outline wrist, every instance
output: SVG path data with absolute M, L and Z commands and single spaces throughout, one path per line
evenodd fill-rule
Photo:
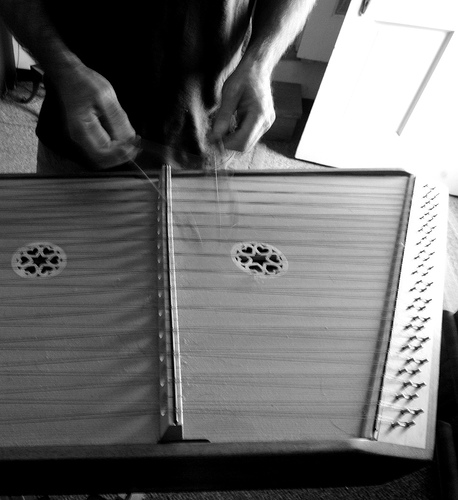
M 254 77 L 260 80 L 271 80 L 273 71 L 275 66 L 270 57 L 263 56 L 260 51 L 248 49 L 237 66 L 237 70 L 238 70 Z
M 40 61 L 49 81 L 57 88 L 70 83 L 75 82 L 79 74 L 82 74 L 86 68 L 85 66 L 78 57 L 69 51 L 65 50 L 60 52 L 57 56 L 55 55 L 49 60 Z

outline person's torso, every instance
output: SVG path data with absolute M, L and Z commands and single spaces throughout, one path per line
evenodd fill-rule
M 127 113 L 134 128 L 139 135 L 156 143 L 201 156 L 206 148 L 205 140 L 212 114 L 216 109 L 223 81 L 238 61 L 248 36 L 254 0 L 172 0 L 159 2 L 139 0 L 131 0 L 127 3 L 116 3 L 106 0 L 80 0 L 69 2 L 58 0 L 42 0 L 52 21 L 66 45 L 89 67 L 106 77 L 113 86 L 122 107 Z M 72 149 L 66 136 L 55 93 L 51 87 L 45 99 L 37 131 L 40 139 L 51 147 L 63 146 Z

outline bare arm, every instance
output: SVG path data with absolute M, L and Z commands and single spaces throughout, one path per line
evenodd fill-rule
M 315 3 L 315 0 L 258 0 L 256 6 L 253 18 L 251 40 L 245 55 L 246 58 L 259 63 L 264 70 L 271 73 L 283 54 L 303 28 L 307 18 Z
M 66 116 L 69 133 L 74 142 L 81 148 L 96 167 L 103 168 L 114 166 L 127 161 L 136 154 L 133 144 L 135 133 L 128 120 L 127 116 L 118 103 L 115 93 L 110 83 L 102 76 L 84 65 L 78 57 L 69 50 L 57 33 L 40 0 L 0 0 L 0 14 L 11 31 L 18 40 L 39 62 L 58 94 Z
M 252 27 L 252 35 L 248 47 L 239 65 L 225 83 L 223 89 L 221 105 L 216 117 L 210 139 L 217 142 L 222 140 L 226 148 L 242 151 L 250 149 L 270 127 L 275 119 L 275 114 L 271 90 L 271 78 L 273 70 L 283 54 L 300 32 L 316 0 L 257 0 Z M 239 127 L 235 132 L 230 133 L 231 117 L 237 112 Z

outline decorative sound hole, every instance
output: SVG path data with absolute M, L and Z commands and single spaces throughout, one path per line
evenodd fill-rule
M 235 245 L 232 249 L 231 255 L 234 262 L 240 269 L 252 275 L 268 277 L 281 275 L 287 271 L 288 263 L 283 253 L 275 247 L 268 244 L 256 242 L 242 242 Z
M 47 242 L 35 242 L 20 248 L 13 254 L 11 264 L 15 273 L 24 278 L 46 278 L 58 275 L 65 268 L 67 259 L 64 251 L 57 245 Z

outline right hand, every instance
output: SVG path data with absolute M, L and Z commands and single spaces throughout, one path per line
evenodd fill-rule
M 116 166 L 134 159 L 138 152 L 136 145 L 136 134 L 128 119 L 127 115 L 121 107 L 111 84 L 100 74 L 83 65 L 70 72 L 60 78 L 56 86 L 64 111 L 69 134 L 72 140 L 78 145 L 96 169 L 104 169 Z

